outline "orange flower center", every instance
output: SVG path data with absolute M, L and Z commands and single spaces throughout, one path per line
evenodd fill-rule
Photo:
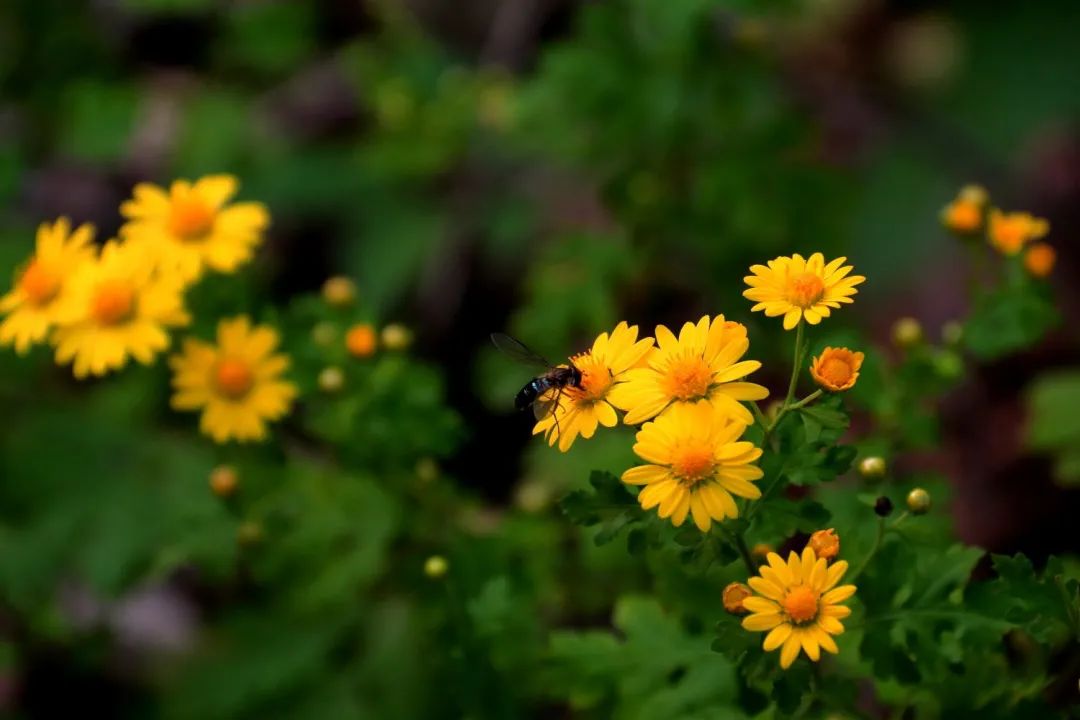
M 135 293 L 130 283 L 123 280 L 105 280 L 98 285 L 91 300 L 91 314 L 100 323 L 104 325 L 116 325 L 129 319 L 133 313 L 135 300 Z
M 844 386 L 850 382 L 853 374 L 853 368 L 846 358 L 834 356 L 830 356 L 823 361 L 818 371 L 819 375 L 825 379 L 828 383 L 834 386 L 840 387 Z
M 215 210 L 197 196 L 192 195 L 187 197 L 173 200 L 169 220 L 169 228 L 171 233 L 187 241 L 195 241 L 200 240 L 208 234 L 212 228 L 216 217 Z
M 684 400 L 698 399 L 706 396 L 711 385 L 713 374 L 711 369 L 700 356 L 679 357 L 670 363 L 663 377 L 663 389 L 666 396 Z
M 238 399 L 244 397 L 251 389 L 254 383 L 254 377 L 251 367 L 247 362 L 234 358 L 224 358 L 217 363 L 214 378 L 215 386 L 221 394 L 231 399 Z
M 589 401 L 594 401 L 602 399 L 612 383 L 612 374 L 603 361 L 586 352 L 576 356 L 571 359 L 574 366 L 582 372 L 580 387 L 582 394 L 582 399 Z
M 59 290 L 60 282 L 59 277 L 44 267 L 40 262 L 35 260 L 24 271 L 19 282 L 20 287 L 30 302 L 35 305 L 44 305 L 53 299 Z
M 818 611 L 818 595 L 810 588 L 806 586 L 798 586 L 787 593 L 782 602 L 785 611 L 792 620 L 797 623 L 803 623 L 816 618 Z
M 713 449 L 709 444 L 702 442 L 678 448 L 673 454 L 671 467 L 676 476 L 686 485 L 693 485 L 713 476 L 716 464 Z
M 790 279 L 788 285 L 788 300 L 793 304 L 804 309 L 810 307 L 820 299 L 824 293 L 824 281 L 818 274 L 807 271 Z

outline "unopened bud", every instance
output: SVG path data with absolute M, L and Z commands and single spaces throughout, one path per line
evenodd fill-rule
M 443 556 L 435 555 L 430 557 L 425 561 L 424 568 L 424 574 L 429 578 L 435 580 L 443 578 L 447 574 L 449 566 L 447 561 Z
M 230 465 L 219 465 L 212 470 L 209 477 L 209 483 L 213 493 L 219 497 L 224 498 L 228 498 L 234 494 L 239 482 L 239 477 L 235 468 Z
M 237 531 L 237 540 L 240 545 L 246 547 L 250 547 L 259 544 L 264 539 L 264 530 L 260 523 L 253 521 L 245 521 L 238 526 Z
M 355 283 L 349 278 L 342 276 L 335 276 L 327 279 L 324 283 L 322 289 L 322 295 L 325 302 L 332 307 L 339 308 L 349 307 L 355 300 L 357 293 Z
M 383 328 L 381 335 L 381 340 L 383 345 L 387 350 L 394 351 L 402 351 L 407 349 L 411 345 L 413 337 L 412 331 L 404 325 L 399 323 L 391 323 Z
M 892 335 L 893 341 L 898 347 L 905 348 L 910 348 L 922 342 L 923 336 L 923 330 L 919 321 L 911 317 L 903 317 L 896 321 L 892 328 Z
M 753 595 L 753 591 L 746 584 L 737 582 L 732 582 L 725 587 L 722 594 L 722 599 L 724 608 L 728 613 L 735 614 L 745 614 L 749 611 L 744 607 L 743 602 L 745 599 Z
M 323 321 L 316 324 L 312 329 L 312 339 L 315 344 L 321 347 L 329 347 L 337 341 L 338 335 L 338 329 L 331 323 Z
M 774 552 L 774 548 L 770 545 L 766 543 L 757 543 L 751 549 L 751 554 L 753 557 L 762 559 L 766 558 L 769 553 Z
M 827 560 L 832 560 L 838 556 L 840 549 L 840 538 L 831 527 L 830 529 L 817 531 L 812 534 L 808 544 L 818 558 L 823 558 Z
M 858 471 L 863 478 L 874 480 L 883 478 L 887 472 L 887 465 L 885 459 L 879 456 L 870 456 L 862 458 L 858 465 Z
M 929 493 L 924 488 L 915 488 L 907 494 L 906 503 L 910 512 L 915 515 L 921 515 L 926 513 L 930 510 L 932 503 Z
M 880 496 L 875 502 L 874 511 L 881 518 L 887 517 L 893 512 L 893 503 L 887 496 Z
M 374 354 L 377 344 L 377 337 L 376 332 L 373 326 L 362 322 L 351 327 L 346 335 L 345 342 L 347 350 L 353 357 L 360 358 L 364 358 L 369 357 Z
M 345 382 L 345 378 L 344 373 L 340 367 L 334 366 L 324 368 L 319 374 L 317 382 L 321 391 L 328 394 L 335 394 L 339 392 L 343 389 Z

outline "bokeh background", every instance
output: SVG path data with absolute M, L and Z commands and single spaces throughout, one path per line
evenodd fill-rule
M 499 358 L 486 339 L 491 331 L 508 331 L 554 359 L 579 351 L 622 318 L 650 329 L 720 312 L 750 325 L 752 356 L 767 361 L 760 380 L 777 389 L 785 383 L 787 346 L 775 323 L 750 314 L 740 282 L 749 264 L 789 252 L 845 254 L 868 279 L 854 305 L 830 319 L 828 332 L 895 357 L 890 328 L 902 315 L 917 318 L 934 344 L 943 325 L 968 313 L 970 256 L 939 224 L 938 211 L 967 181 L 985 184 L 997 205 L 1048 217 L 1059 260 L 1051 283 L 1063 320 L 1032 349 L 973 360 L 955 378 L 943 403 L 912 408 L 941 438 L 897 456 L 897 472 L 933 470 L 951 487 L 951 513 L 960 539 L 999 552 L 1023 551 L 1035 558 L 1080 550 L 1074 519 L 1080 510 L 1078 281 L 1080 212 L 1080 4 L 1066 0 L 1008 4 L 814 0 L 771 2 L 513 0 L 310 0 L 6 0 L 0 4 L 0 266 L 13 271 L 29 252 L 37 223 L 61 215 L 96 224 L 103 239 L 119 229 L 118 206 L 135 183 L 229 171 L 242 179 L 242 197 L 267 203 L 274 223 L 256 263 L 226 296 L 231 311 L 288 306 L 335 274 L 353 277 L 372 320 L 408 324 L 440 410 L 436 432 L 420 418 L 406 428 L 416 442 L 397 446 L 402 465 L 452 487 L 454 519 L 419 541 L 393 529 L 378 536 L 380 559 L 360 585 L 365 605 L 341 630 L 275 611 L 271 591 L 207 578 L 183 543 L 162 553 L 146 508 L 206 495 L 205 472 L 219 456 L 204 441 L 171 439 L 191 428 L 168 414 L 166 376 L 86 389 L 51 367 L 5 353 L 0 362 L 5 421 L 0 428 L 0 710 L 47 718 L 73 703 L 122 717 L 371 716 L 571 716 L 562 700 L 521 700 L 528 690 L 493 690 L 498 673 L 461 679 L 424 655 L 440 624 L 421 609 L 434 592 L 418 570 L 427 553 L 442 551 L 462 570 L 465 597 L 500 608 L 515 596 L 502 585 L 483 584 L 533 547 L 545 568 L 531 588 L 548 625 L 606 622 L 612 605 L 603 578 L 643 582 L 599 550 L 586 549 L 571 574 L 553 558 L 580 543 L 561 529 L 551 501 L 583 482 L 590 468 L 626 465 L 627 434 L 612 431 L 561 455 L 530 436 L 530 419 L 511 413 L 512 397 L 530 373 Z M 194 489 L 129 501 L 130 487 L 109 482 L 112 474 L 146 477 L 146 462 L 182 469 Z M 494 700 L 486 709 L 438 703 L 429 683 L 456 682 Z M 233 536 L 228 514 L 212 530 L 190 524 L 208 558 Z M 245 654 L 202 657 L 222 637 L 250 637 Z M 348 551 L 331 544 L 313 556 L 309 562 L 332 564 Z M 424 514 L 405 503 L 392 514 L 399 527 Z M 379 506 L 341 523 L 377 524 Z M 388 582 L 386 567 L 404 567 L 405 585 Z

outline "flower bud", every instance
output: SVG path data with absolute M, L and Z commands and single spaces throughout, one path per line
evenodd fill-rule
M 827 560 L 832 560 L 838 556 L 840 549 L 840 539 L 833 528 L 817 531 L 812 534 L 808 544 L 818 558 L 823 558 Z
M 851 351 L 847 348 L 836 348 L 826 347 L 819 356 L 813 358 L 810 369 L 814 381 L 822 388 L 831 392 L 841 392 L 852 388 L 858 379 L 861 366 L 864 359 L 864 353 Z
M 407 349 L 411 345 L 413 337 L 412 331 L 404 325 L 399 323 L 392 323 L 383 328 L 381 335 L 381 341 L 383 345 L 387 350 L 396 351 L 402 351 Z
M 921 515 L 926 513 L 930 510 L 932 503 L 929 493 L 924 488 L 913 488 L 907 496 L 906 503 L 909 511 L 915 515 Z
M 234 494 L 239 482 L 239 477 L 235 468 L 230 465 L 219 465 L 212 470 L 209 476 L 209 483 L 213 493 L 220 498 L 228 498 Z
M 1026 269 L 1033 277 L 1044 278 L 1050 275 L 1056 262 L 1056 250 L 1045 242 L 1038 242 L 1029 246 L 1024 254 L 1023 261 Z
M 329 347 L 336 342 L 338 335 L 337 328 L 331 323 L 323 321 L 313 326 L 312 331 L 312 339 L 315 344 L 321 347 Z
M 751 549 L 751 553 L 752 557 L 762 559 L 766 558 L 769 553 L 774 552 L 774 548 L 770 545 L 766 543 L 756 543 Z
M 749 611 L 743 606 L 743 601 L 747 598 L 753 596 L 753 591 L 746 584 L 737 582 L 732 582 L 725 587 L 722 594 L 722 598 L 724 609 L 731 614 L 745 614 Z
M 887 465 L 885 459 L 879 456 L 867 456 L 860 460 L 858 466 L 858 470 L 860 474 L 864 479 L 875 480 L 883 478 L 887 472 Z
M 880 496 L 875 502 L 874 511 L 881 518 L 887 517 L 893 512 L 893 503 L 887 496 Z
M 355 283 L 349 278 L 342 276 L 335 276 L 327 279 L 324 283 L 322 289 L 322 295 L 325 302 L 332 307 L 339 308 L 344 308 L 349 306 L 355 301 L 357 293 Z
M 246 547 L 251 547 L 261 543 L 264 538 L 264 530 L 260 523 L 253 521 L 245 521 L 238 526 L 237 531 L 237 540 L 240 545 Z
M 345 340 L 346 348 L 351 355 L 356 358 L 367 358 L 374 354 L 377 346 L 377 338 L 375 330 L 371 324 L 361 323 L 352 326 L 347 333 Z
M 335 394 L 339 392 L 343 389 L 345 382 L 345 378 L 344 373 L 340 367 L 334 366 L 324 368 L 319 374 L 317 381 L 321 391 L 328 394 Z
M 429 578 L 435 580 L 443 578 L 448 573 L 448 563 L 444 557 L 437 555 L 429 557 L 425 562 L 424 567 L 424 574 Z
M 919 321 L 911 317 L 904 317 L 897 320 L 892 327 L 892 336 L 894 344 L 902 348 L 910 348 L 922 342 L 923 338 L 923 330 Z

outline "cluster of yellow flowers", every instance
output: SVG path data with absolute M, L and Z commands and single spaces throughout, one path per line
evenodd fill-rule
M 0 345 L 13 345 L 23 355 L 34 345 L 48 341 L 54 348 L 57 364 L 72 364 L 75 377 L 100 376 L 125 367 L 130 357 L 148 366 L 170 345 L 170 330 L 188 325 L 191 319 L 185 307 L 185 293 L 208 271 L 230 274 L 251 260 L 270 221 L 265 206 L 251 202 L 231 202 L 239 187 L 236 178 L 216 174 L 192 182 L 176 180 L 168 190 L 148 183 L 139 184 L 119 210 L 126 220 L 117 238 L 97 247 L 92 226 L 84 224 L 73 230 L 66 217 L 40 226 L 35 251 L 17 274 L 13 287 L 0 301 Z M 245 316 L 219 322 L 216 345 L 193 338 L 185 339 L 182 352 L 169 360 L 174 373 L 172 406 L 179 410 L 202 410 L 201 429 L 217 441 L 262 439 L 266 434 L 265 422 L 285 415 L 297 393 L 294 385 L 280 378 L 290 363 L 286 356 L 273 353 L 280 341 L 276 330 L 263 326 L 253 327 Z
M 1004 212 L 990 205 L 989 193 L 980 185 L 967 185 L 962 188 L 955 199 L 943 208 L 941 218 L 943 225 L 951 231 L 963 237 L 975 237 L 985 229 L 987 242 L 1004 256 L 1016 256 L 1023 252 L 1023 265 L 1033 277 L 1045 277 L 1050 274 L 1056 261 L 1056 252 L 1052 246 L 1040 240 L 1049 233 L 1049 223 L 1026 212 Z

